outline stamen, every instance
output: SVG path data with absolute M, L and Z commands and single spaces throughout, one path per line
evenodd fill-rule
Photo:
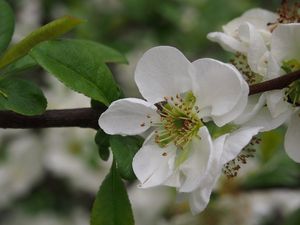
M 161 128 L 155 131 L 155 141 L 162 147 L 166 147 L 169 143 L 173 142 L 177 147 L 181 149 L 185 148 L 190 141 L 197 133 L 200 127 L 203 125 L 201 121 L 194 110 L 195 97 L 190 91 L 184 95 L 183 99 L 178 93 L 175 98 L 173 97 L 167 97 L 163 98 L 167 101 L 156 104 L 160 118 L 160 122 L 154 124 Z M 200 109 L 197 106 L 196 109 Z
M 269 21 L 271 22 L 266 25 L 268 25 L 271 32 L 273 32 L 279 23 L 280 24 L 299 23 L 300 21 L 300 14 L 299 10 L 300 8 L 300 4 L 299 2 L 291 3 L 287 0 L 282 0 L 281 5 L 277 11 L 277 12 L 279 16 L 276 21 Z
M 248 159 L 251 158 L 253 158 L 256 151 L 254 146 L 260 144 L 261 140 L 261 139 L 255 136 L 254 136 L 250 142 L 240 153 L 236 158 L 232 160 L 225 164 L 222 170 L 222 171 L 227 177 L 229 179 L 233 178 L 237 176 L 242 164 L 246 164 Z
M 260 83 L 262 80 L 263 79 L 261 75 L 258 74 L 253 72 L 250 67 L 248 63 L 247 58 L 246 56 L 238 52 L 232 60 L 229 61 L 241 72 L 241 73 L 246 81 L 249 85 Z

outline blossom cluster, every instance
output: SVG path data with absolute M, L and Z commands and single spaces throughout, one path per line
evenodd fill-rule
M 109 107 L 101 116 L 99 120 L 100 127 L 107 133 L 113 135 L 141 135 L 146 137 L 142 147 L 134 157 L 132 166 L 142 188 L 152 187 L 162 185 L 173 187 L 188 196 L 192 213 L 200 213 L 207 205 L 214 186 L 224 170 L 230 174 L 230 163 L 238 157 L 244 149 L 259 132 L 273 130 L 288 121 L 288 127 L 285 138 L 285 148 L 288 155 L 296 161 L 300 162 L 299 140 L 300 134 L 300 81 L 295 81 L 282 90 L 275 90 L 249 96 L 249 85 L 260 83 L 300 69 L 300 17 L 297 10 L 292 10 L 284 5 L 278 14 L 261 9 L 252 9 L 223 26 L 223 32 L 208 33 L 208 39 L 218 43 L 226 50 L 235 54 L 234 59 L 229 63 L 224 63 L 213 59 L 203 58 L 190 62 L 177 48 L 166 46 L 154 47 L 146 52 L 138 62 L 135 72 L 135 81 L 141 94 L 144 99 L 132 98 L 126 98 L 115 101 Z

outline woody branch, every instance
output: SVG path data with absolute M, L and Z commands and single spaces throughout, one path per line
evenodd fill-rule
M 98 119 L 103 112 L 104 112 L 105 108 L 98 109 L 88 108 L 76 108 L 74 109 L 48 110 L 41 115 L 31 116 L 27 116 L 21 115 L 11 111 L 0 111 L 0 128 L 26 129 L 30 128 L 34 129 L 39 128 L 62 127 L 77 127 L 86 128 L 99 129 L 98 123 Z M 300 70 L 299 70 L 271 80 L 256 84 L 250 86 L 250 90 L 249 95 L 252 95 L 268 91 L 285 88 L 294 81 L 300 79 Z

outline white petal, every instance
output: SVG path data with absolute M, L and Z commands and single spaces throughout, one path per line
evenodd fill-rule
M 236 157 L 245 146 L 249 143 L 253 136 L 254 136 L 260 131 L 261 127 L 243 127 L 239 129 L 228 135 L 225 141 L 224 148 L 221 158 L 221 164 L 225 164 Z
M 245 12 L 243 15 L 231 21 L 223 27 L 223 29 L 226 33 L 231 34 L 235 32 L 235 31 L 242 23 L 247 22 L 251 23 L 254 27 L 258 29 L 267 30 L 268 28 L 267 24 L 271 22 L 275 22 L 277 19 L 278 15 L 272 12 L 262 9 L 258 8 L 254 8 Z
M 140 91 L 143 97 L 152 103 L 156 103 L 160 101 L 163 101 L 163 97 L 168 96 L 174 96 L 178 94 L 182 93 L 191 89 L 191 84 L 190 77 L 188 72 L 188 68 L 190 63 L 186 58 L 180 51 L 173 47 L 165 46 L 158 47 L 152 48 L 145 53 L 140 60 L 137 65 L 135 73 L 135 80 Z
M 299 163 L 300 163 L 300 110 L 299 110 L 291 117 L 285 137 L 284 145 L 287 153 L 290 158 Z
M 276 61 L 282 63 L 283 60 L 299 59 L 300 57 L 300 24 L 298 23 L 293 23 L 289 24 L 279 24 L 275 30 L 273 32 L 271 43 L 271 54 L 275 57 Z
M 228 135 L 227 134 L 221 136 L 215 140 L 214 139 L 213 146 L 213 156 L 206 175 L 197 189 L 192 192 L 189 197 L 189 202 L 192 213 L 192 214 L 196 214 L 204 210 L 208 203 L 210 198 L 211 193 L 215 185 L 221 174 L 223 164 L 221 164 L 221 158 L 224 147 L 225 140 Z
M 277 62 L 273 55 L 271 54 L 270 53 L 268 58 L 267 73 L 267 80 L 276 78 L 285 73 L 281 68 L 280 66 L 281 62 Z
M 289 110 L 284 113 L 283 113 L 277 117 L 273 118 L 270 113 L 270 111 L 266 108 L 268 107 L 263 107 L 253 118 L 244 124 L 244 126 L 251 127 L 262 127 L 261 132 L 269 131 L 274 129 L 278 127 L 288 120 L 292 112 L 292 111 Z
M 106 111 L 100 116 L 99 121 L 99 125 L 105 132 L 109 134 L 132 135 L 140 134 L 147 130 L 151 126 L 150 121 L 154 122 L 159 121 L 159 117 L 156 111 L 156 107 L 153 105 L 143 100 L 134 98 L 127 98 L 121 99 L 116 101 L 112 103 Z
M 255 94 L 257 95 L 253 95 L 249 96 L 247 105 L 243 112 L 238 118 L 234 120 L 234 123 L 238 124 L 242 124 L 248 121 L 254 117 L 265 104 L 266 99 L 265 94 Z
M 244 80 L 241 75 L 233 66 L 211 59 L 200 59 L 192 63 L 193 67 L 191 67 L 191 74 L 193 78 L 193 92 L 196 98 L 196 105 L 198 105 L 200 110 L 207 110 L 207 108 L 211 109 L 211 116 L 222 116 L 232 110 L 238 104 L 241 97 L 248 93 L 248 86 Z
M 246 46 L 241 42 L 235 38 L 227 34 L 220 32 L 212 32 L 207 35 L 207 38 L 211 41 L 215 42 L 221 45 L 222 48 L 227 51 L 235 53 L 238 52 L 242 53 L 246 53 Z
M 196 138 L 193 138 L 189 151 L 189 155 L 187 159 L 180 165 L 180 169 L 184 175 L 185 179 L 182 185 L 179 190 L 181 192 L 188 192 L 192 191 L 196 189 L 205 174 L 211 159 L 213 148 L 211 137 L 206 127 L 201 127 L 198 134 L 200 137 L 200 139 Z
M 284 113 L 289 110 L 290 110 L 291 106 L 291 105 L 284 100 L 285 95 L 284 90 L 274 90 L 266 93 L 266 99 L 267 105 L 270 111 L 272 117 L 275 118 L 279 116 L 280 114 Z
M 204 188 L 198 189 L 197 189 L 190 194 L 189 199 L 189 203 L 191 210 L 192 214 L 195 215 L 198 213 L 202 212 L 206 207 L 210 199 L 211 194 L 213 189 L 213 187 L 215 184 L 216 183 L 212 183 L 211 185 Z M 216 176 L 215 177 L 214 181 L 216 182 L 221 174 L 221 172 L 218 172 L 220 173 Z
M 171 176 L 166 180 L 163 182 L 163 186 L 164 185 L 172 187 L 179 188 L 181 186 L 182 180 L 180 176 L 180 171 L 177 169 L 175 169 L 175 170 Z
M 221 127 L 230 122 L 233 121 L 241 115 L 244 111 L 248 101 L 249 96 L 248 95 L 249 91 L 249 87 L 246 82 L 243 82 L 242 84 L 243 88 L 243 92 L 239 100 L 232 110 L 223 115 L 219 116 L 212 116 L 213 121 L 214 119 L 215 124 Z
M 267 51 L 268 50 L 265 42 L 263 38 L 256 28 L 252 25 L 249 23 L 243 23 L 239 28 L 240 32 L 244 34 L 239 36 L 244 36 L 245 39 L 247 39 L 249 47 L 247 53 L 247 60 L 250 67 L 253 72 L 258 73 L 264 70 L 260 68 L 262 67 L 267 68 L 267 63 L 264 57 Z
M 140 187 L 145 188 L 151 187 L 163 184 L 172 174 L 174 171 L 174 159 L 176 155 L 176 147 L 173 145 L 168 145 L 168 147 L 162 148 L 158 146 L 155 142 L 147 141 L 143 146 L 135 155 L 132 164 L 134 172 L 141 183 Z

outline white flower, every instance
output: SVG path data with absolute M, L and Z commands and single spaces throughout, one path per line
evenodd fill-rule
M 34 135 L 29 132 L 21 131 L 6 130 L 0 132 L 1 153 L 0 176 L 0 188 L 1 192 L 0 201 L 0 209 L 10 206 L 12 202 L 16 199 L 21 197 L 27 194 L 36 183 L 40 181 L 44 173 L 42 162 L 42 157 L 41 144 L 38 139 Z M 13 141 L 8 141 L 12 138 L 10 137 L 14 137 Z
M 298 147 L 300 144 L 299 138 L 300 126 L 299 128 L 300 120 L 299 112 L 300 98 L 300 81 L 295 81 L 286 88 L 279 90 L 268 91 L 262 95 L 268 107 L 259 108 L 256 112 L 252 111 L 251 118 L 248 122 L 246 118 L 240 119 L 240 118 L 235 122 L 243 123 L 247 126 L 255 126 L 260 125 L 264 128 L 260 131 L 267 131 L 276 128 L 289 120 L 288 127 L 285 137 L 285 148 L 288 155 L 297 162 L 300 162 L 300 151 Z M 278 24 L 272 34 L 270 49 L 268 55 L 267 71 L 265 75 L 265 80 L 273 79 L 282 76 L 288 72 L 296 71 L 300 69 L 300 47 L 299 43 L 300 33 L 300 23 L 292 23 L 290 24 Z
M 300 23 L 280 24 L 276 23 L 276 26 L 268 27 L 268 23 L 278 21 L 279 15 L 260 9 L 252 9 L 243 14 L 242 16 L 233 20 L 223 27 L 224 33 L 216 32 L 208 34 L 208 38 L 213 41 L 218 42 L 224 49 L 235 53 L 238 52 L 245 56 L 245 64 L 249 66 L 249 71 L 244 71 L 244 76 L 248 78 L 248 83 L 252 84 L 275 78 L 288 72 L 300 69 L 300 46 L 299 42 L 300 34 Z M 288 88 L 250 96 L 249 101 L 244 113 L 239 116 L 234 122 L 238 124 L 243 124 L 246 126 L 262 126 L 262 131 L 266 131 L 274 129 L 290 119 L 287 133 L 285 139 L 285 148 L 289 156 L 296 161 L 300 163 L 300 151 L 298 150 L 299 142 L 299 128 L 295 125 L 300 123 L 299 113 L 300 95 L 300 83 L 297 81 L 291 84 Z M 252 77 L 249 81 L 248 73 Z M 263 106 L 267 103 L 267 107 Z
M 272 116 L 277 118 L 282 115 L 286 115 L 290 119 L 285 137 L 285 148 L 288 155 L 297 162 L 300 162 L 300 139 L 299 141 L 300 133 L 300 80 L 295 81 L 286 88 L 282 90 L 271 91 L 267 93 L 267 104 Z M 290 24 L 279 24 L 273 33 L 271 44 L 268 75 L 270 79 L 278 77 L 288 72 L 300 70 L 300 46 L 299 42 L 300 36 L 300 23 L 292 23 Z
M 196 190 L 200 185 L 210 190 L 215 183 L 211 181 L 211 175 L 219 174 L 223 165 L 234 158 L 258 131 L 258 128 L 244 129 L 237 130 L 235 135 L 226 134 L 220 137 L 222 144 L 213 140 L 205 123 L 211 120 L 218 126 L 222 126 L 234 120 L 243 110 L 247 103 L 248 87 L 238 71 L 231 65 L 222 63 L 212 59 L 200 59 L 190 63 L 181 52 L 171 47 L 164 46 L 153 48 L 146 52 L 137 65 L 135 76 L 135 80 L 142 95 L 147 101 L 134 98 L 129 98 L 118 100 L 112 103 L 106 112 L 102 114 L 99 120 L 100 127 L 108 134 L 135 135 L 140 134 L 148 130 L 152 131 L 145 141 L 142 147 L 135 156 L 133 162 L 134 171 L 143 188 L 161 185 L 176 186 L 180 192 L 190 192 Z
M 275 22 L 278 17 L 278 15 L 269 11 L 257 8 L 246 11 L 242 16 L 235 19 L 230 22 L 222 27 L 224 32 L 213 32 L 208 34 L 208 39 L 215 42 L 219 43 L 225 50 L 235 53 L 241 53 L 247 57 L 247 61 L 252 71 L 256 73 L 260 73 L 265 60 L 265 54 L 267 51 L 267 47 L 269 44 L 271 36 L 271 32 L 268 26 L 268 23 Z

